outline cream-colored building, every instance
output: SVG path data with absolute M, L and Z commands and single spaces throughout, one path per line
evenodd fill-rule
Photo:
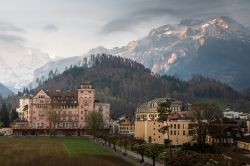
M 119 127 L 119 129 L 118 130 L 120 134 L 125 135 L 134 135 L 135 133 L 135 124 L 133 120 L 128 118 L 129 117 L 122 117 L 120 118 L 119 119 L 119 123 L 118 121 Z
M 95 102 L 95 90 L 92 84 L 88 82 L 89 83 L 82 83 L 78 89 L 72 92 L 70 91 L 63 91 L 59 90 L 55 91 L 47 91 L 41 90 L 33 97 L 24 97 L 20 99 L 20 105 L 17 109 L 18 114 L 20 119 L 28 122 L 28 127 L 34 129 L 42 129 L 51 128 L 52 125 L 56 129 L 72 129 L 79 128 L 83 129 L 86 125 L 86 117 L 88 113 L 94 111 L 98 111 L 102 113 L 105 128 L 109 128 L 110 124 L 110 116 L 109 118 L 110 110 L 110 104 L 106 103 L 99 103 Z
M 169 132 L 169 138 L 171 141 L 173 146 L 174 145 L 179 145 L 184 143 L 189 142 L 192 140 L 191 131 L 191 127 L 193 123 L 190 119 L 185 119 L 185 115 L 182 111 L 182 102 L 169 98 L 158 98 L 143 104 L 137 108 L 135 116 L 136 117 L 135 126 L 135 137 L 144 139 L 147 142 L 157 143 L 162 144 L 164 143 L 164 139 L 168 139 L 168 133 L 162 134 L 164 133 L 159 132 L 159 128 L 160 129 L 164 126 L 168 126 L 170 127 Z M 168 121 L 163 123 L 164 122 L 158 122 L 158 120 L 159 114 L 157 109 L 158 109 L 159 104 L 160 104 L 167 101 L 171 101 L 171 120 Z

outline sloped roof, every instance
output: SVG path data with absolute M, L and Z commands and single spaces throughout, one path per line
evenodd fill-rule
M 56 90 L 58 91 L 45 91 L 45 92 L 51 99 L 51 104 L 54 105 L 77 105 L 78 103 L 78 96 L 77 91 L 62 91 Z

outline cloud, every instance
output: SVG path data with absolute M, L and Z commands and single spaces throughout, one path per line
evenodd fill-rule
M 11 24 L 12 23 L 4 22 L 0 22 L 0 32 L 25 32 L 23 29 Z
M 44 30 L 49 31 L 57 31 L 60 29 L 58 27 L 53 24 L 49 24 L 45 26 L 44 29 Z
M 232 0 L 212 0 L 208 1 L 198 0 L 177 0 L 173 1 L 169 0 L 156 0 L 152 1 L 147 1 L 143 4 L 133 6 L 134 12 L 130 12 L 108 22 L 102 27 L 101 32 L 106 33 L 132 31 L 142 24 L 140 23 L 144 23 L 153 24 L 149 21 L 161 22 L 162 20 L 166 20 L 166 23 L 173 23 L 173 22 L 177 23 L 184 19 L 200 18 L 200 19 L 209 17 L 214 16 L 219 16 L 223 15 L 231 17 L 237 19 L 244 24 L 250 24 L 247 16 L 249 13 L 248 9 L 250 6 L 249 0 L 240 0 L 236 1 Z
M 103 26 L 102 31 L 104 33 L 109 33 L 119 31 L 128 31 L 133 29 L 133 28 L 141 23 L 146 22 L 149 20 L 157 17 L 168 16 L 174 17 L 181 14 L 183 12 L 174 9 L 166 8 L 146 8 L 132 13 L 128 15 L 123 18 L 120 18 L 112 20 Z
M 25 42 L 25 39 L 21 37 L 16 35 L 4 34 L 0 34 L 0 41 L 6 43 L 21 43 Z

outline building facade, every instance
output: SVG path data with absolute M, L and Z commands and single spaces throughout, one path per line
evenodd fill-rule
M 31 97 L 21 98 L 20 101 L 20 105 L 17 111 L 19 115 L 20 120 L 28 122 L 28 128 L 35 129 L 46 129 L 50 128 L 59 129 L 86 129 L 86 118 L 88 114 L 93 111 L 98 111 L 102 113 L 104 124 L 104 128 L 109 128 L 109 124 L 110 120 L 109 116 L 110 112 L 110 104 L 106 103 L 97 103 L 95 99 L 95 89 L 91 83 L 82 83 L 78 89 L 74 91 L 59 91 L 61 90 L 53 91 L 48 91 L 40 90 L 35 96 Z
M 188 142 L 192 142 L 193 140 L 194 130 L 193 128 L 194 122 L 189 119 L 173 119 L 169 121 L 168 122 L 170 127 L 169 132 L 169 139 L 171 140 L 171 144 L 174 145 L 181 145 Z
M 172 143 L 172 145 L 179 145 L 184 143 L 189 142 L 192 140 L 191 132 L 191 128 L 189 127 L 194 123 L 190 120 L 185 118 L 187 117 L 186 116 L 184 112 L 188 112 L 186 111 L 182 111 L 182 102 L 174 99 L 168 98 L 158 98 L 143 104 L 137 108 L 135 116 L 136 117 L 135 124 L 135 137 L 143 139 L 147 142 L 157 143 L 162 144 L 164 143 L 164 139 L 168 139 L 168 135 Z M 158 122 L 159 114 L 157 109 L 160 103 L 167 102 L 168 100 L 171 104 L 170 109 L 171 114 L 171 118 L 166 122 L 162 123 L 163 122 Z M 168 126 L 170 127 L 169 132 L 171 133 L 166 133 L 164 134 L 159 131 L 163 126 Z
M 130 119 L 127 117 L 122 117 L 120 118 L 119 119 L 119 128 L 118 130 L 120 134 L 125 135 L 129 135 L 134 136 L 135 132 L 135 125 L 134 120 Z
M 250 151 L 250 136 L 247 136 L 243 137 L 237 140 L 237 147 L 244 150 L 249 151 Z

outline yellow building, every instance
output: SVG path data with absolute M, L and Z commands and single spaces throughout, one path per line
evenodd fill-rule
M 169 137 L 172 143 L 172 145 L 179 145 L 184 143 L 189 142 L 192 140 L 191 131 L 191 124 L 193 124 L 192 120 L 187 119 L 183 119 L 185 115 L 181 112 L 182 110 L 182 102 L 169 98 L 158 98 L 143 104 L 137 108 L 135 118 L 136 116 L 135 127 L 135 137 L 144 139 L 147 142 L 157 143 L 162 144 L 164 143 L 164 139 L 168 139 L 168 134 L 166 133 L 164 134 L 159 132 L 159 129 L 163 127 L 164 126 L 169 125 L 170 129 L 169 130 Z M 171 112 L 172 116 L 170 117 L 176 117 L 171 119 L 171 120 L 164 123 L 160 122 L 158 122 L 158 118 L 159 114 L 157 110 L 158 107 L 160 103 L 167 102 L 165 101 L 170 101 L 171 103 Z M 179 119 L 176 118 L 177 116 Z
M 169 136 L 172 145 L 181 145 L 185 143 L 190 142 L 193 140 L 193 126 L 194 122 L 193 122 L 189 119 L 171 119 L 173 120 L 166 122 L 168 123 L 170 127 L 169 130 Z
M 237 142 L 237 147 L 244 150 L 250 151 L 250 135 L 246 136 L 244 136 L 238 139 Z

